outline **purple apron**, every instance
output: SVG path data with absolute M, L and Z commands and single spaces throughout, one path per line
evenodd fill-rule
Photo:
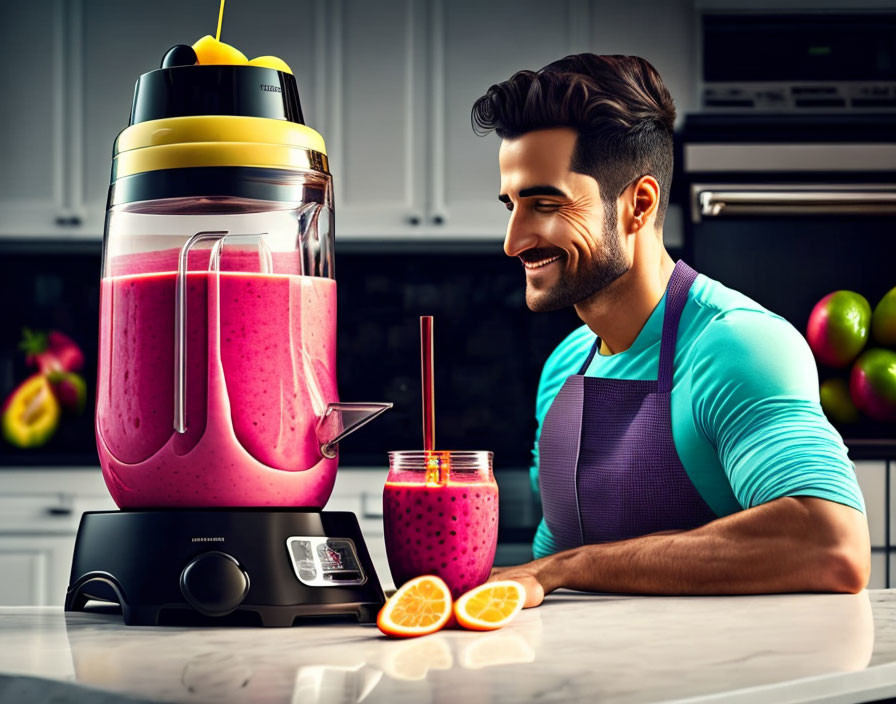
M 696 272 L 679 259 L 668 282 L 657 380 L 631 380 L 589 377 L 583 376 L 600 346 L 599 337 L 578 373 L 568 377 L 543 420 L 539 445 L 539 478 L 545 520 L 559 551 L 591 543 L 622 540 L 664 530 L 695 528 L 717 518 L 693 485 L 680 461 L 673 441 L 670 406 L 675 346 L 680 317 Z

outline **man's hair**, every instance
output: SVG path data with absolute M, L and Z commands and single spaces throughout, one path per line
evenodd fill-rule
M 472 108 L 473 130 L 483 136 L 494 129 L 499 137 L 512 139 L 535 130 L 559 127 L 575 128 L 579 134 L 570 166 L 571 171 L 591 176 L 599 183 L 606 221 L 616 230 L 616 201 L 625 188 L 643 175 L 652 175 L 660 186 L 660 199 L 656 213 L 656 227 L 661 228 L 668 204 L 673 170 L 673 135 L 675 112 L 673 100 L 656 69 L 644 58 L 621 55 L 597 55 L 586 53 L 564 57 L 535 72 L 526 70 L 515 73 L 510 79 L 491 86 Z

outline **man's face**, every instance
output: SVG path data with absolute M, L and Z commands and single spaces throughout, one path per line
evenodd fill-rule
M 606 222 L 597 181 L 590 176 L 572 172 L 569 168 L 579 133 L 570 128 L 555 128 L 529 132 L 517 138 L 503 140 L 499 154 L 501 189 L 499 198 L 511 212 L 504 247 L 507 256 L 519 256 L 525 268 L 527 306 L 534 311 L 549 311 L 571 306 L 586 300 L 624 274 L 630 267 L 614 222 Z

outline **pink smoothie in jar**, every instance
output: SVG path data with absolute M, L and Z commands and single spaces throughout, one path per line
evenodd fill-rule
M 436 452 L 432 454 L 453 458 L 448 461 L 443 460 L 441 472 L 437 477 L 423 469 L 427 461 L 420 459 L 418 469 L 409 468 L 414 456 L 423 457 L 423 452 L 408 453 L 390 453 L 390 474 L 384 488 L 384 534 L 390 570 L 396 587 L 419 575 L 437 575 L 446 582 L 455 598 L 486 581 L 492 569 L 497 541 L 498 517 L 498 488 L 491 473 L 491 452 Z M 395 455 L 405 455 L 403 468 L 397 469 Z
M 220 276 L 203 270 L 187 273 L 186 433 L 174 431 L 174 317 L 177 250 L 118 258 L 101 284 L 100 349 L 96 421 L 98 449 L 103 472 L 112 495 L 120 507 L 292 506 L 323 507 L 333 488 L 337 459 L 322 459 L 315 427 L 327 404 L 337 400 L 335 377 L 336 283 L 330 278 L 251 272 L 246 252 L 234 251 L 223 258 Z M 209 258 L 207 252 L 190 252 L 192 270 L 194 255 Z

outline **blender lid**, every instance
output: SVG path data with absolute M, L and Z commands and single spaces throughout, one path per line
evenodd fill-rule
M 295 200 L 297 187 L 283 172 L 314 172 L 330 174 L 323 136 L 304 123 L 297 85 L 293 74 L 266 67 L 243 65 L 186 65 L 158 69 L 142 75 L 136 84 L 129 126 L 118 135 L 114 145 L 108 207 L 141 200 L 204 195 L 224 195 L 277 200 Z
M 192 65 L 158 69 L 142 75 L 136 84 L 129 125 L 158 119 L 200 115 L 225 115 L 269 118 L 305 125 L 296 81 L 292 74 L 264 67 L 240 65 Z

